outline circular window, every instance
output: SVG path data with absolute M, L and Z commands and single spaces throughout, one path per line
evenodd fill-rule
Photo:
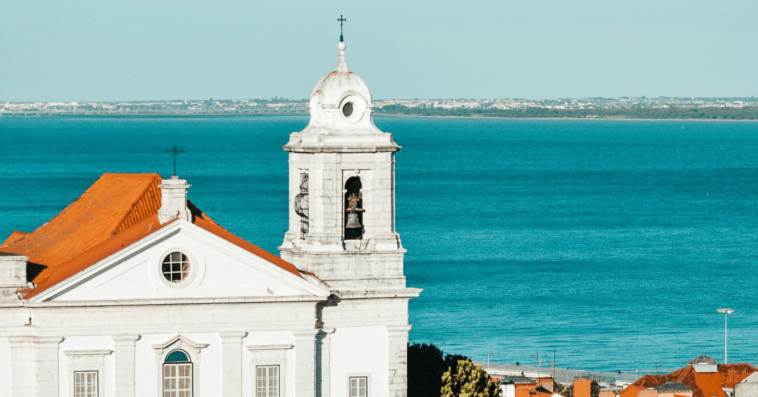
M 179 283 L 187 279 L 190 275 L 191 266 L 188 256 L 180 252 L 172 252 L 165 257 L 162 263 L 162 273 L 166 280 L 172 283 Z
M 352 115 L 353 111 L 353 103 L 351 102 L 349 102 L 345 104 L 342 109 L 343 114 L 345 117 L 349 117 Z

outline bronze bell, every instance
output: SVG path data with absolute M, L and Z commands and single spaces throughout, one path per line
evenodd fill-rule
M 348 217 L 346 227 L 348 229 L 353 229 L 360 228 L 362 227 L 360 223 L 358 213 L 359 215 L 359 211 L 354 211 L 350 210 L 348 213 Z

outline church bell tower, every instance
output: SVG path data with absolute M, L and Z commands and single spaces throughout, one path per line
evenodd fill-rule
M 405 288 L 403 269 L 404 250 L 395 228 L 395 153 L 402 148 L 394 142 L 391 134 L 380 131 L 372 121 L 373 102 L 371 92 L 362 78 L 348 69 L 345 59 L 345 44 L 340 41 L 337 68 L 320 79 L 311 92 L 309 105 L 310 121 L 304 130 L 292 133 L 288 142 L 283 147 L 289 154 L 289 229 L 280 248 L 282 258 L 296 265 L 298 269 L 312 272 L 335 290 L 352 289 Z

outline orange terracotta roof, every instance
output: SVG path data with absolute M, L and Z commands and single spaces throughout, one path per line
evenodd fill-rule
M 17 230 L 14 230 L 8 238 L 2 243 L 0 243 L 0 247 L 4 245 L 6 245 L 17 242 L 26 237 L 29 233 L 22 232 Z
M 645 387 L 633 385 L 630 385 L 620 392 L 619 391 L 619 396 L 622 397 L 638 397 L 639 391 L 642 390 L 646 389 Z
M 733 388 L 735 384 L 740 382 L 747 377 L 758 370 L 750 364 L 740 363 L 734 364 L 718 364 L 718 372 L 710 373 L 699 373 L 695 371 L 692 364 L 666 375 L 646 375 L 634 382 L 633 385 L 648 388 L 656 387 L 666 382 L 680 382 L 693 390 L 693 397 L 728 397 L 722 388 Z M 621 396 L 624 397 L 634 397 L 632 396 Z
M 527 384 L 521 385 L 517 384 L 515 388 L 515 397 L 548 397 L 552 396 L 552 393 L 543 391 L 544 389 L 536 387 L 533 385 L 525 385 Z
M 148 218 L 119 234 L 107 240 L 78 256 L 55 267 L 52 272 L 24 297 L 28 299 L 39 294 L 44 291 L 93 265 L 170 224 L 174 221 L 161 225 L 156 214 Z
M 111 174 L 105 173 L 75 201 L 50 221 L 28 234 L 16 231 L 0 246 L 0 251 L 29 256 L 30 269 L 35 269 L 28 277 L 38 286 L 27 293 L 26 298 L 30 298 L 155 232 L 163 227 L 158 221 L 157 214 L 161 204 L 160 179 L 159 174 Z M 193 216 L 193 223 L 199 227 L 238 246 L 297 276 L 302 277 L 294 265 L 234 235 L 216 223 L 189 201 L 188 206 Z
M 41 265 L 41 271 L 33 277 L 32 282 L 39 284 L 51 274 L 57 266 L 85 252 L 122 231 L 127 227 L 144 219 L 151 213 L 155 214 L 160 207 L 161 199 L 160 190 L 157 186 L 162 178 L 157 174 L 115 174 L 105 173 L 75 201 L 48 222 L 18 241 L 2 243 L 0 251 L 26 255 L 31 263 Z

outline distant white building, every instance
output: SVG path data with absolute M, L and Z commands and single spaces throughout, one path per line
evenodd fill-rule
M 158 174 L 104 174 L 84 194 L 47 223 L 30 233 L 14 231 L 0 246 L 0 397 L 39 396 L 82 397 L 118 396 L 209 397 L 292 397 L 329 396 L 340 397 L 407 396 L 408 301 L 422 291 L 406 287 L 403 271 L 404 249 L 395 228 L 395 152 L 400 149 L 389 134 L 378 130 L 372 122 L 373 96 L 364 81 L 346 68 L 344 43 L 340 43 L 338 67 L 320 80 L 311 93 L 309 126 L 292 134 L 284 149 L 289 152 L 289 229 L 280 248 L 281 259 L 228 232 L 186 199 L 190 185 L 175 176 L 163 180 Z

